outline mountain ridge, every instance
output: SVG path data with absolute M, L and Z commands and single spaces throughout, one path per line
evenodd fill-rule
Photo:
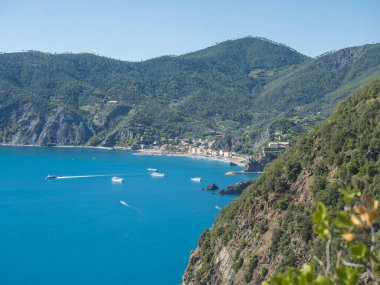
M 257 38 L 245 38 L 225 42 L 195 52 L 173 57 L 168 56 L 160 57 L 141 62 L 125 62 L 89 54 L 45 54 L 41 52 L 0 54 L 0 112 L 8 112 L 12 109 L 11 119 L 0 118 L 0 142 L 4 144 L 73 145 L 126 146 L 140 143 L 149 145 L 156 141 L 161 144 L 176 138 L 200 138 L 215 130 L 225 133 L 233 138 L 227 147 L 234 151 L 251 153 L 250 146 L 256 142 L 251 139 L 251 130 L 268 127 L 268 123 L 285 117 L 292 120 L 295 115 L 309 117 L 322 110 L 316 104 L 328 94 L 332 94 L 324 104 L 330 109 L 358 85 L 348 88 L 360 75 L 364 83 L 370 78 L 369 69 L 373 73 L 378 72 L 380 64 L 378 60 L 372 61 L 364 54 L 346 82 L 333 78 L 313 78 L 316 70 L 308 70 L 306 78 L 299 70 L 311 64 L 317 69 L 322 60 L 309 58 L 286 46 Z M 53 128 L 47 122 L 52 119 L 60 106 L 71 117 L 70 122 L 56 121 L 61 127 Z M 308 110 L 289 115 L 287 111 L 309 103 Z M 70 140 L 56 139 L 57 129 L 66 128 L 66 135 Z M 372 45 L 361 49 L 371 50 L 375 59 L 380 49 Z M 324 81 L 334 81 L 333 87 L 319 88 Z M 21 104 L 29 104 L 33 112 L 28 112 Z M 298 91 L 300 83 L 311 88 Z M 286 83 L 293 73 L 292 84 Z M 337 77 L 341 76 L 342 70 L 337 70 Z M 283 97 L 290 92 L 293 97 Z M 327 62 L 327 69 L 333 65 Z M 118 101 L 113 105 L 108 101 Z M 339 89 L 344 91 L 331 93 Z

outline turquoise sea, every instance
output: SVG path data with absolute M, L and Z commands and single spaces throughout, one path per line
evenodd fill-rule
M 160 157 L 134 156 L 131 152 L 94 149 L 18 147 L 0 147 L 0 284 L 13 285 L 106 284 L 153 284 L 162 285 L 179 284 L 188 260 L 190 250 L 196 248 L 198 237 L 204 229 L 211 226 L 219 212 L 216 206 L 223 207 L 237 197 L 213 195 L 209 192 L 201 191 L 202 187 L 215 183 L 223 188 L 238 181 L 247 179 L 256 175 L 246 175 L 224 176 L 225 171 L 236 169 L 222 162 L 182 157 Z M 117 175 L 126 179 L 123 184 L 111 183 L 111 176 L 77 177 L 55 180 L 44 180 L 47 174 L 60 176 Z M 146 171 L 147 167 L 157 168 L 166 174 L 166 178 L 153 178 Z M 192 182 L 190 178 L 197 176 L 204 178 L 201 183 Z M 119 201 L 125 201 L 129 206 L 122 205 Z

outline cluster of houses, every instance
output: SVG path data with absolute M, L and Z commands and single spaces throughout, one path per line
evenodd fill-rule
M 169 151 L 173 151 L 179 153 L 185 153 L 191 155 L 199 155 L 206 156 L 219 157 L 230 158 L 234 156 L 233 152 L 226 150 L 218 150 L 212 148 L 215 142 L 216 141 L 210 141 L 206 139 L 193 139 L 192 143 L 186 142 L 182 140 L 175 144 L 170 143 L 159 146 L 156 147 L 158 151 L 164 152 Z
M 195 147 L 189 146 L 187 150 L 189 155 L 201 155 L 217 157 L 231 158 L 233 155 L 231 151 L 223 150 L 217 150 L 200 147 Z

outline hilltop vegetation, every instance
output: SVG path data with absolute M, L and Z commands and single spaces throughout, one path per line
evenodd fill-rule
M 335 111 L 323 124 L 319 125 L 300 138 L 295 145 L 266 167 L 263 175 L 244 191 L 242 196 L 223 209 L 212 228 L 204 232 L 200 238 L 197 251 L 192 252 L 189 264 L 184 276 L 184 284 L 257 284 L 278 272 L 284 271 L 289 267 L 300 268 L 304 262 L 310 262 L 313 255 L 323 256 L 324 247 L 312 232 L 311 213 L 318 200 L 334 210 L 341 210 L 344 205 L 338 190 L 342 188 L 352 190 L 356 189 L 378 199 L 380 186 L 380 77 L 361 89 L 338 107 Z M 333 252 L 341 245 L 333 240 L 332 246 Z M 332 256 L 333 265 L 337 256 Z
M 250 154 L 253 146 L 267 132 L 273 133 L 273 128 L 280 120 L 291 126 L 290 131 L 296 136 L 326 116 L 335 105 L 361 84 L 380 73 L 380 45 L 369 45 L 345 49 L 313 59 L 305 56 L 288 47 L 261 38 L 245 38 L 239 40 L 227 41 L 199 51 L 179 56 L 165 56 L 141 62 L 125 62 L 88 54 L 49 54 L 34 52 L 0 54 L 0 113 L 0 142 L 12 144 L 62 145 L 85 145 L 124 146 L 138 143 L 151 144 L 156 141 L 159 145 L 176 138 L 201 138 L 215 131 L 226 134 L 218 143 L 229 149 Z

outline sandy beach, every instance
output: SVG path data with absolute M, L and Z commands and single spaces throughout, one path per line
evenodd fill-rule
M 137 155 L 158 156 L 179 157 L 187 157 L 197 159 L 204 159 L 223 162 L 226 163 L 231 163 L 231 162 L 236 164 L 239 166 L 244 167 L 247 161 L 247 158 L 239 156 L 237 156 L 229 158 L 218 156 L 211 156 L 203 155 L 189 154 L 183 153 L 167 152 L 163 151 L 154 149 L 146 149 L 144 150 L 138 150 L 133 154 Z

